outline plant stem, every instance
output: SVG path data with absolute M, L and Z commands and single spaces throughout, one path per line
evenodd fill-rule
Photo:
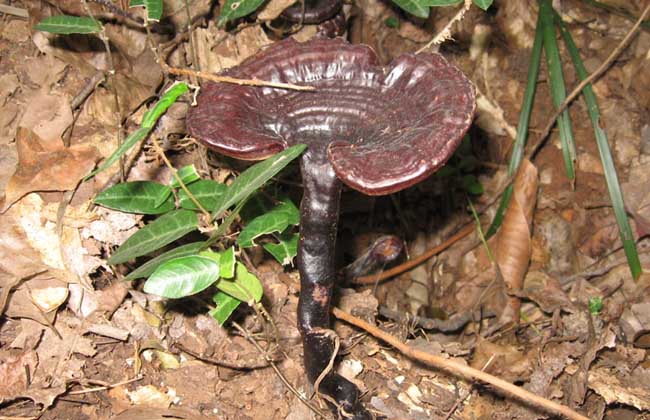
M 370 419 L 369 415 L 358 402 L 359 392 L 356 386 L 336 373 L 330 372 L 320 379 L 321 373 L 327 370 L 334 351 L 335 343 L 329 331 L 330 319 L 330 305 L 334 286 L 337 275 L 335 268 L 335 247 L 339 209 L 341 185 L 327 159 L 326 151 L 311 147 L 301 157 L 301 170 L 304 188 L 303 198 L 300 206 L 301 218 L 298 251 L 298 267 L 301 279 L 301 288 L 298 309 L 298 322 L 303 338 L 304 360 L 307 376 L 312 384 L 319 378 L 319 392 L 332 397 L 336 402 L 335 408 L 354 414 L 354 419 Z

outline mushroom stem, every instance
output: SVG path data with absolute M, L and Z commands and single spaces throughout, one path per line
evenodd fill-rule
M 298 249 L 298 264 L 301 280 L 301 288 L 298 309 L 298 320 L 303 339 L 304 362 L 308 378 L 313 384 L 328 368 L 334 352 L 335 343 L 330 330 L 330 303 L 337 274 L 335 268 L 335 246 L 337 231 L 341 185 L 327 159 L 326 152 L 309 148 L 303 155 L 301 161 L 301 170 L 304 187 L 303 197 L 300 208 L 301 215 L 300 238 Z M 334 399 L 336 403 L 335 409 L 340 413 L 357 420 L 372 418 L 358 401 L 359 391 L 355 385 L 338 374 L 330 371 L 318 382 L 318 392 Z

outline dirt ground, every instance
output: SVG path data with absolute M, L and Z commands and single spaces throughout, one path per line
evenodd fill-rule
M 300 399 L 308 398 L 329 418 L 334 418 L 306 380 L 296 314 L 300 276 L 293 265 L 282 266 L 260 247 L 248 248 L 239 256 L 264 285 L 263 305 L 277 329 L 242 304 L 229 321 L 221 326 L 209 315 L 205 295 L 170 302 L 142 292 L 143 282 L 122 280 L 136 264 L 107 265 L 111 252 L 151 219 L 91 205 L 94 195 L 119 178 L 118 164 L 86 183 L 80 180 L 117 148 L 116 91 L 124 134 L 137 128 L 144 113 L 175 78 L 158 66 L 143 28 L 113 9 L 128 10 L 126 2 L 88 2 L 89 9 L 103 22 L 112 52 L 109 58 L 99 37 L 88 35 L 53 35 L 33 29 L 43 18 L 56 14 L 87 15 L 82 3 L 75 0 L 3 0 L 0 6 L 0 203 L 0 419 L 230 419 L 299 420 L 317 417 Z M 473 366 L 570 408 L 592 419 L 650 419 L 650 242 L 650 21 L 646 21 L 594 86 L 643 270 L 634 280 L 624 254 L 594 134 L 582 97 L 569 106 L 577 150 L 575 183 L 566 177 L 557 127 L 517 176 L 514 208 L 500 232 L 485 245 L 480 240 L 468 202 L 476 208 L 485 231 L 497 208 L 521 111 L 538 9 L 535 1 L 497 1 L 485 12 L 473 5 L 438 51 L 467 74 L 477 90 L 477 112 L 468 140 L 450 163 L 451 170 L 391 196 L 371 198 L 347 189 L 343 192 L 338 241 L 339 266 L 351 263 L 379 236 L 391 233 L 405 241 L 405 252 L 385 271 L 444 243 L 435 256 L 384 281 L 339 288 L 335 306 L 373 324 L 414 348 Z M 337 369 L 363 390 L 362 403 L 376 415 L 391 419 L 541 419 L 553 416 L 492 387 L 428 367 L 358 328 L 337 320 L 334 327 L 341 340 Z M 185 2 L 165 0 L 164 17 L 151 36 L 169 65 L 186 69 L 196 62 L 204 72 L 215 73 L 231 67 L 279 38 L 275 19 L 291 1 L 269 1 L 257 15 L 218 29 L 219 5 L 207 0 L 190 1 L 193 49 L 188 41 Z M 384 62 L 422 47 L 443 28 L 462 5 L 433 9 L 429 19 L 412 18 L 386 0 L 359 0 L 343 7 L 349 19 L 346 36 L 351 42 L 371 45 Z M 553 2 L 572 34 L 589 73 L 599 68 L 624 38 L 646 6 L 645 0 L 561 1 Z M 187 135 L 184 121 L 191 99 L 188 94 L 169 109 L 151 132 L 176 168 L 193 162 L 203 176 L 227 183 L 247 165 L 206 150 Z M 170 173 L 149 138 L 128 162 L 128 180 L 170 181 Z M 529 145 L 536 142 L 554 112 L 546 64 L 542 59 L 529 133 Z M 280 190 L 298 204 L 301 195 L 295 166 L 289 168 L 269 193 Z M 580 82 L 562 43 L 560 50 L 568 92 Z M 293 35 L 301 41 L 314 36 L 317 25 L 305 25 Z M 232 242 L 242 225 L 237 221 L 224 242 Z M 518 287 L 505 284 L 510 275 L 519 279 Z M 451 235 L 464 229 L 468 234 L 449 242 Z M 104 78 L 112 60 L 116 76 Z M 603 308 L 588 309 L 599 300 Z

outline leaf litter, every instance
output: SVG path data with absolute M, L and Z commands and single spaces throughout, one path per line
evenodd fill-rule
M 42 413 L 44 418 L 202 418 L 305 419 L 312 414 L 289 391 L 250 342 L 198 311 L 191 301 L 170 306 L 141 292 L 141 285 L 121 282 L 126 272 L 105 262 L 113 246 L 121 244 L 143 224 L 140 217 L 91 206 L 88 201 L 117 171 L 117 166 L 91 185 L 93 191 L 69 203 L 58 221 L 59 204 L 99 160 L 116 149 L 116 109 L 109 82 L 100 83 L 78 110 L 70 103 L 96 73 L 107 71 L 107 58 L 97 39 L 52 37 L 33 31 L 24 19 L 5 15 L 0 46 L 0 188 L 5 196 L 0 222 L 0 281 L 3 322 L 0 326 L 0 415 L 29 417 Z M 586 121 L 574 117 L 580 154 L 575 190 L 571 190 L 563 176 L 560 151 L 554 135 L 524 172 L 536 171 L 538 182 L 515 183 L 516 198 L 500 234 L 490 244 L 503 277 L 499 277 L 483 246 L 472 235 L 416 269 L 361 291 L 341 290 L 337 305 L 426 351 L 457 358 L 536 393 L 572 406 L 592 418 L 614 418 L 622 413 L 640 416 L 650 410 L 647 355 L 650 314 L 647 273 L 633 281 L 625 264 L 596 149 Z M 472 9 L 456 29 L 456 45 L 441 50 L 466 71 L 485 96 L 478 120 L 493 123 L 472 134 L 472 154 L 485 164 L 474 171 L 487 192 L 474 199 L 479 206 L 487 202 L 500 182 L 525 84 L 527 51 L 533 41 L 535 14 L 526 2 L 514 1 L 501 6 L 494 17 Z M 408 359 L 345 323 L 334 325 L 342 341 L 344 373 L 368 392 L 365 403 L 390 418 L 473 418 L 495 414 L 502 418 L 544 418 L 539 412 Z M 650 97 L 644 83 L 648 35 L 645 29 L 633 42 L 625 58 L 595 84 L 644 264 L 647 268 L 649 135 L 648 108 Z M 466 220 L 466 200 L 449 179 L 433 179 L 394 198 L 373 199 L 369 218 L 363 199 L 347 191 L 339 235 L 348 261 L 361 254 L 365 237 L 391 233 L 405 239 L 411 258 L 445 240 Z M 289 382 L 308 394 L 300 352 L 296 316 L 298 281 L 294 268 L 284 268 L 258 249 L 250 250 L 251 261 L 264 286 L 264 304 L 278 327 L 279 350 L 271 358 Z M 138 125 L 150 97 L 158 93 L 162 75 L 141 31 L 120 23 L 107 24 L 115 55 L 118 99 L 127 131 Z M 352 40 L 370 43 L 385 61 L 426 41 L 437 32 L 403 16 L 382 2 L 360 1 L 363 16 L 349 28 Z M 270 43 L 269 31 L 257 23 L 229 33 L 211 23 L 198 25 L 192 33 L 201 70 L 215 72 L 233 66 Z M 632 23 L 603 9 L 568 3 L 563 11 L 573 21 L 577 42 L 588 63 L 600 63 Z M 185 153 L 176 143 L 184 140 L 183 115 L 186 104 L 178 103 L 179 115 L 154 131 L 180 161 Z M 552 101 L 542 81 L 531 123 L 532 132 L 543 129 Z M 230 174 L 235 163 L 197 151 L 191 158 L 204 162 L 203 171 Z M 461 315 L 466 321 L 453 331 L 436 331 L 415 320 L 438 320 Z M 169 23 L 179 32 L 187 22 L 183 2 L 169 2 Z M 172 65 L 185 66 L 192 61 L 187 40 L 182 39 L 169 58 Z M 260 323 L 251 312 L 237 310 L 237 321 L 256 333 Z M 40 3 L 25 1 L 23 5 L 37 21 L 52 12 Z M 133 166 L 155 168 L 138 173 L 153 179 L 161 173 L 141 154 Z M 455 10 L 439 9 L 432 15 L 432 26 L 442 27 Z M 84 16 L 79 2 L 60 2 L 60 10 Z M 100 17 L 122 18 L 91 2 L 90 9 Z M 590 314 L 587 310 L 590 299 L 603 299 L 602 311 Z M 206 12 L 211 5 L 204 1 L 190 7 L 194 17 Z M 411 315 L 398 320 L 376 314 L 385 309 Z M 270 2 L 265 13 L 272 19 L 283 2 Z M 642 2 L 630 2 L 624 12 L 638 15 Z M 399 29 L 385 25 L 388 17 L 401 17 Z M 579 100 L 569 108 L 572 114 L 585 111 Z

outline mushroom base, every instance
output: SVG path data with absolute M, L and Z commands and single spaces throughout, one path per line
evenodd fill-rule
M 300 237 L 298 249 L 298 264 L 301 280 L 301 289 L 298 310 L 298 320 L 303 339 L 304 362 L 308 378 L 314 384 L 317 391 L 329 401 L 331 408 L 343 417 L 358 420 L 368 420 L 372 418 L 358 401 L 359 391 L 355 385 L 335 372 L 332 361 L 335 348 L 335 339 L 332 331 L 328 330 L 330 323 L 330 305 L 336 277 L 335 263 L 334 259 L 341 185 L 327 159 L 326 154 L 316 148 L 311 148 L 306 151 L 301 160 L 301 169 L 304 187 L 304 193 L 300 208 L 301 214 Z

